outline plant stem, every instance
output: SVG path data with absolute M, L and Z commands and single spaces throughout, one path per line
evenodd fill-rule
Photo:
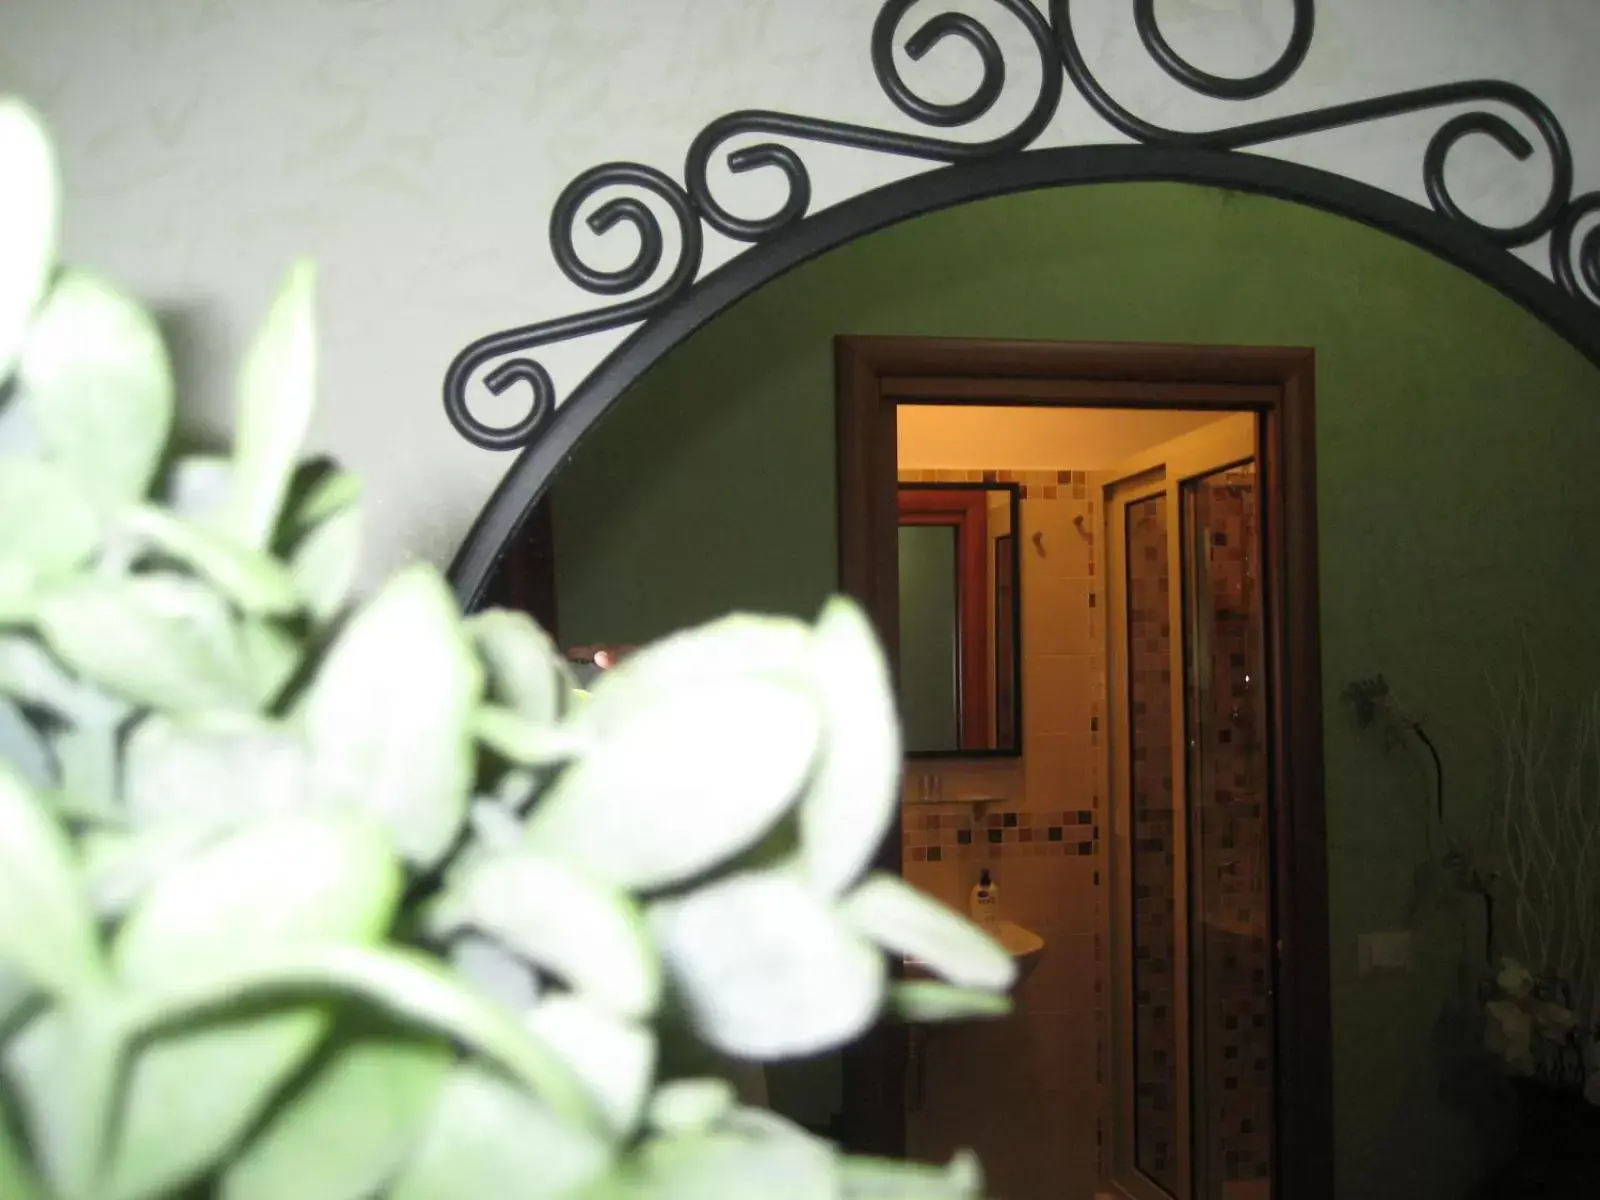
M 1412 731 L 1428 751 L 1434 763 L 1435 771 L 1436 813 L 1442 826 L 1445 820 L 1444 793 L 1444 777 L 1442 759 L 1434 743 L 1419 723 L 1413 722 L 1411 726 Z

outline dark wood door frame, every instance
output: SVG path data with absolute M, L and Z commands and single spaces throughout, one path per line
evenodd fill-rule
M 1271 655 L 1273 838 L 1279 884 L 1274 899 L 1277 1074 L 1275 1158 L 1281 1200 L 1330 1200 L 1334 1193 L 1329 939 L 1322 739 L 1314 427 L 1314 355 L 1311 349 L 841 336 L 835 340 L 839 563 L 841 588 L 863 604 L 883 638 L 891 663 L 898 662 L 896 407 L 899 403 L 1253 411 L 1258 418 L 1267 645 Z M 839 1135 L 851 1149 L 899 1155 L 905 1150 L 904 1033 L 885 1029 L 846 1055 Z M 881 868 L 900 871 L 899 823 L 878 856 Z
M 981 749 L 990 745 L 988 667 L 990 657 L 988 627 L 987 509 L 984 491 L 926 488 L 898 489 L 899 524 L 951 527 L 955 529 L 957 618 L 954 634 L 957 650 L 957 734 L 962 749 Z

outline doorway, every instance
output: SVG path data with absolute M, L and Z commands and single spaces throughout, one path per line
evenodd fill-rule
M 905 488 L 1020 486 L 1021 518 L 1008 524 L 1021 600 L 1016 708 L 983 716 L 990 728 L 1017 721 L 1017 745 L 917 754 L 909 759 L 900 837 L 885 848 L 882 866 L 941 884 L 954 904 L 979 865 L 1024 892 L 1017 909 L 1044 913 L 1039 888 L 1081 889 L 1024 969 L 1016 1014 L 1000 1031 L 887 1030 L 847 1057 L 841 1135 L 855 1149 L 936 1157 L 966 1139 L 997 1164 L 995 1195 L 1017 1199 L 1106 1193 L 1141 1200 L 1230 1200 L 1331 1195 L 1326 908 L 1317 665 L 1310 352 L 1306 351 L 880 338 L 837 339 L 841 583 L 868 607 L 897 666 L 923 655 L 922 644 L 902 646 L 898 492 Z M 1099 421 L 1188 431 L 1143 445 L 1121 462 L 1030 462 L 1027 472 L 997 461 L 945 472 L 906 469 L 900 434 L 939 410 L 999 428 L 1006 415 L 1091 414 Z M 1100 689 L 1083 711 L 1026 648 L 1058 637 L 1085 548 L 1087 544 L 1088 664 Z M 1043 774 L 1044 742 L 1082 718 L 1101 766 L 1092 806 L 1080 778 L 1057 785 Z M 1093 978 L 1094 1030 L 1050 989 Z M 1050 1139 L 1074 1146 L 1068 1181 L 1047 1158 L 1020 1152 Z M 997 1112 L 1008 1093 L 1029 1112 Z M 1070 513 L 1070 532 L 1047 522 Z

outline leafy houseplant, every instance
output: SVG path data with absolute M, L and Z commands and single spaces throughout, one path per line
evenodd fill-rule
M 1600 1107 L 1600 1029 L 1579 1017 L 1571 984 L 1556 976 L 1539 977 L 1517 960 L 1506 958 L 1486 989 L 1487 1045 L 1512 1078 L 1531 1080 L 1545 1087 L 1581 1093 L 1588 1104 Z
M 970 1157 L 936 1169 L 852 1158 L 769 1113 L 744 1106 L 708 1062 L 776 1060 L 841 1046 L 886 1012 L 921 1020 L 1003 1013 L 1015 966 L 993 940 L 869 864 L 893 818 L 900 751 L 885 666 L 864 618 L 849 602 L 831 602 L 816 623 L 735 616 L 633 654 L 582 694 L 539 628 L 516 612 L 461 615 L 433 569 L 408 567 L 361 605 L 349 601 L 362 511 L 357 482 L 327 464 L 298 464 L 314 379 L 310 270 L 293 271 L 243 369 L 232 458 L 171 455 L 172 385 L 161 338 L 142 310 L 94 275 L 53 266 L 56 194 L 49 144 L 27 108 L 0 103 L 0 831 L 0 1195 L 7 1200 L 114 1200 L 211 1195 L 234 1199 L 476 1198 L 971 1197 L 982 1187 Z M 894 983 L 885 951 L 929 962 L 947 983 Z
M 1481 990 L 1483 1043 L 1517 1091 L 1520 1113 L 1517 1156 L 1487 1194 L 1485 1200 L 1586 1200 L 1600 1194 L 1600 944 L 1600 801 L 1593 787 L 1600 774 L 1600 696 L 1578 712 L 1574 747 L 1563 774 L 1552 756 L 1548 716 L 1540 704 L 1531 670 L 1525 670 L 1510 701 L 1496 698 L 1505 783 L 1492 804 L 1486 850 L 1497 869 L 1487 870 L 1470 845 L 1453 834 L 1445 819 L 1442 761 L 1421 720 L 1399 705 L 1382 676 L 1352 684 L 1345 693 L 1362 727 L 1381 726 L 1392 739 L 1414 739 L 1430 751 L 1435 769 L 1435 812 L 1448 847 L 1442 863 L 1453 889 L 1482 898 L 1486 920 L 1486 963 Z M 1507 911 L 1506 929 L 1496 931 L 1496 909 Z M 1497 958 L 1497 947 L 1503 940 L 1512 953 Z
M 1433 778 L 1432 819 L 1444 837 L 1445 849 L 1436 866 L 1429 864 L 1428 876 L 1442 871 L 1447 887 L 1481 902 L 1484 916 L 1484 969 L 1494 962 L 1496 942 L 1495 874 L 1483 867 L 1470 842 L 1456 834 L 1446 815 L 1444 761 L 1422 718 L 1401 704 L 1382 673 L 1374 677 L 1355 681 L 1345 687 L 1344 697 L 1354 713 L 1358 729 L 1380 729 L 1390 749 L 1408 741 L 1421 746 L 1430 759 Z

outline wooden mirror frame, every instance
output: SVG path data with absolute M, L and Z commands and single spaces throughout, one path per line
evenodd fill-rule
M 958 718 L 960 746 L 939 750 L 907 750 L 908 759 L 1018 758 L 1022 752 L 1022 667 L 1020 589 L 1014 582 L 1007 610 L 1011 634 L 1008 658 L 1012 678 L 1010 710 L 1011 744 L 1001 741 L 998 688 L 991 690 L 989 667 L 1000 668 L 1001 648 L 990 637 L 987 599 L 993 594 L 998 607 L 997 577 L 990 574 L 987 543 L 988 518 L 984 497 L 1006 492 L 1010 511 L 1013 576 L 1020 574 L 1014 536 L 1020 520 L 1020 487 L 1005 483 L 903 483 L 898 484 L 898 525 L 948 525 L 957 528 L 959 663 Z M 1001 632 L 1001 611 L 994 613 L 996 636 Z M 997 728 L 991 739 L 988 721 L 992 713 Z

